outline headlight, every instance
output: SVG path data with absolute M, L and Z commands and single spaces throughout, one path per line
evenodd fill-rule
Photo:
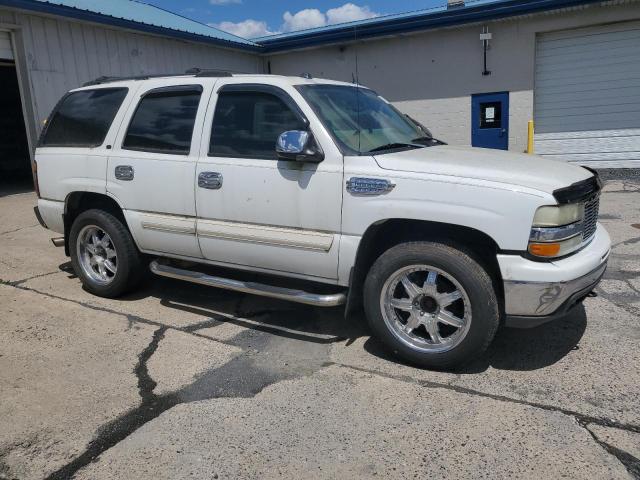
M 560 206 L 547 206 L 539 207 L 534 217 L 533 226 L 536 227 L 551 227 L 567 225 L 578 221 L 582 219 L 583 211 L 584 207 L 583 204 L 567 204 Z
M 575 251 L 583 244 L 583 226 L 584 204 L 568 204 L 560 206 L 544 206 L 537 209 L 530 234 L 528 252 L 535 256 L 547 258 L 561 257 Z

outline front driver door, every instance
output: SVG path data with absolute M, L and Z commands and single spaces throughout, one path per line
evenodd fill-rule
M 343 172 L 342 156 L 297 92 L 270 85 L 258 84 L 243 84 L 240 79 L 230 79 L 213 95 L 207 116 L 196 174 L 198 184 L 196 190 L 197 232 L 200 246 L 205 259 L 222 264 L 319 279 L 337 279 Z M 305 163 L 278 160 L 275 151 L 276 140 L 283 131 L 310 129 L 325 153 L 322 163 Z

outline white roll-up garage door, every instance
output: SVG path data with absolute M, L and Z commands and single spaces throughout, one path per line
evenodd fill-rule
M 0 31 L 0 60 L 13 60 L 13 51 L 11 45 L 10 36 L 9 32 Z
M 599 168 L 616 167 L 640 167 L 640 21 L 542 34 L 537 39 L 534 118 L 535 122 L 535 153 Z

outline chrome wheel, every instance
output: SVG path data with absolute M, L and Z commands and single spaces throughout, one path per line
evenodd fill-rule
M 411 265 L 398 270 L 389 277 L 383 286 L 380 298 L 380 305 L 385 323 L 392 333 L 401 341 L 413 349 L 429 353 L 445 352 L 454 348 L 464 339 L 469 330 L 472 318 L 469 297 L 459 282 L 449 274 L 437 268 L 427 265 Z
M 104 285 L 109 284 L 115 277 L 117 270 L 118 262 L 116 249 L 110 236 L 103 230 L 99 227 L 92 225 L 83 227 L 78 236 L 77 247 L 77 256 L 82 269 L 89 278 L 95 282 Z

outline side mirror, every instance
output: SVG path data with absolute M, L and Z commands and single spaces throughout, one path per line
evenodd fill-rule
M 310 132 L 299 130 L 285 131 L 279 136 L 276 145 L 276 151 L 278 159 L 294 161 L 320 163 L 324 158 L 324 153 L 315 140 Z

